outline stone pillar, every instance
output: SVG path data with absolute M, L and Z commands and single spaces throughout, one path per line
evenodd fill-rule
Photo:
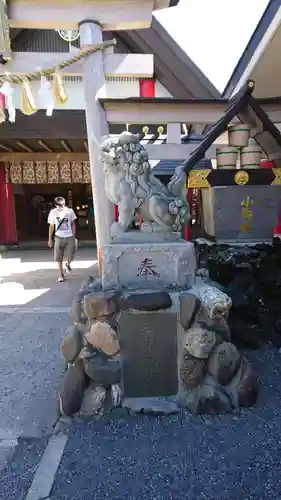
M 105 176 L 99 159 L 100 155 L 99 149 L 101 137 L 108 133 L 108 124 L 107 124 L 104 110 L 99 102 L 99 93 L 105 86 L 103 51 L 99 51 L 90 55 L 83 60 L 84 76 L 84 86 L 85 106 L 89 153 L 95 219 L 96 235 L 99 264 L 99 270 L 101 263 L 101 252 L 104 245 L 108 243 L 110 236 L 110 227 L 113 222 L 113 208 L 107 198 L 105 192 Z M 97 22 L 90 20 L 85 20 L 79 23 L 80 35 L 80 43 L 82 50 L 94 44 L 103 43 L 102 29 Z
M 13 185 L 5 182 L 5 169 L 0 164 L 0 245 L 15 244 L 17 243 L 17 235 L 15 223 L 14 198 L 13 200 Z

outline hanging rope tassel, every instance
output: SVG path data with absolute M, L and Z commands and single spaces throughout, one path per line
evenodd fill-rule
M 23 114 L 27 115 L 31 115 L 37 112 L 37 109 L 31 86 L 27 79 L 24 79 L 22 83 L 21 92 L 21 110 Z
M 42 101 L 42 107 L 46 109 L 46 115 L 48 116 L 52 116 L 54 107 L 54 96 L 52 91 L 51 84 L 46 77 L 42 76 L 41 79 L 41 84 L 39 92 L 39 96 Z
M 63 79 L 62 75 L 58 72 L 57 71 L 54 75 L 53 80 L 53 91 L 55 102 L 55 104 L 59 106 L 64 105 L 67 101 L 68 97 L 65 91 Z
M 0 94 L 0 124 L 4 123 L 6 119 L 5 110 L 5 96 Z
M 14 90 L 10 83 L 6 80 L 2 86 L 1 85 L 0 91 L 6 98 L 6 103 L 8 111 L 9 121 L 12 123 L 16 122 L 15 121 L 16 111 L 13 102 L 13 94 Z

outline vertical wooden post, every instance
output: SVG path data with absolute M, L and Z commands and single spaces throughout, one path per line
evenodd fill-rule
M 90 55 L 83 60 L 84 76 L 84 90 L 86 119 L 91 177 L 95 218 L 96 236 L 98 255 L 99 269 L 101 272 L 102 252 L 103 246 L 109 242 L 110 236 L 110 228 L 113 221 L 113 208 L 106 196 L 105 191 L 105 176 L 99 158 L 99 149 L 101 137 L 109 132 L 104 110 L 99 102 L 99 92 L 105 88 L 105 80 L 103 58 L 103 52 L 99 51 Z M 103 39 L 101 26 L 96 22 L 91 20 L 85 20 L 79 23 L 80 35 L 80 42 L 82 50 L 94 44 L 102 43 Z
M 188 204 L 189 204 L 190 215 L 192 218 L 192 189 L 188 188 L 188 182 L 186 179 L 187 196 L 186 194 Z M 184 229 L 184 238 L 186 241 L 190 241 L 191 237 L 191 220 L 190 220 Z
M 116 205 L 114 205 L 114 221 L 117 222 L 118 222 L 118 217 L 119 213 L 118 210 L 118 206 Z
M 155 97 L 155 81 L 152 79 L 142 79 L 140 80 L 139 81 L 139 96 L 142 97 Z
M 6 245 L 9 244 L 15 244 L 18 242 L 15 221 L 14 199 L 13 196 L 13 185 L 6 183 L 5 178 L 5 169 L 0 165 L 0 214 L 1 219 L 0 230 L 0 244 Z

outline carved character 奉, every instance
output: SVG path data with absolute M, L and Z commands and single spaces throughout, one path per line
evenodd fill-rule
M 178 167 L 167 186 L 163 185 L 153 174 L 148 158 L 147 152 L 141 143 L 139 137 L 129 132 L 123 132 L 117 139 L 107 135 L 102 139 L 100 148 L 101 152 L 101 159 L 105 174 L 105 186 L 107 196 L 112 203 L 118 206 L 119 216 L 118 222 L 112 224 L 111 235 L 113 239 L 120 236 L 128 230 L 136 211 L 141 215 L 143 221 L 150 223 L 154 222 L 164 232 L 179 232 L 187 223 L 190 217 L 188 205 L 184 186 L 185 182 L 185 175 L 182 168 Z

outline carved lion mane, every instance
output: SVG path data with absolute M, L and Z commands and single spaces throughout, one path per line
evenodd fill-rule
M 125 182 L 130 186 L 130 190 L 135 201 L 136 209 L 152 198 L 157 198 L 162 205 L 166 205 L 166 212 L 173 216 L 173 230 L 179 230 L 185 224 L 188 219 L 189 213 L 183 194 L 184 179 L 185 177 L 183 171 L 177 171 L 167 186 L 161 183 L 153 174 L 148 158 L 148 154 L 144 147 L 140 142 L 139 136 L 124 131 L 119 137 L 106 136 L 101 143 L 101 159 L 106 174 L 118 175 L 118 182 L 117 189 L 121 182 Z

